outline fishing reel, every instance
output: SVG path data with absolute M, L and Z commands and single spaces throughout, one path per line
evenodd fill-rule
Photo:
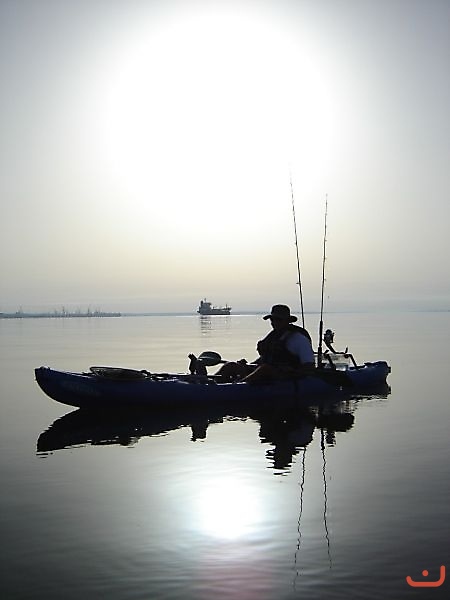
M 324 334 L 323 339 L 324 342 L 327 347 L 331 352 L 335 353 L 335 351 L 332 346 L 332 345 L 334 341 L 334 333 L 331 329 L 327 329 Z
M 347 359 L 350 359 L 352 363 L 356 368 L 357 364 L 352 354 L 348 352 L 348 348 L 347 346 L 343 352 L 336 351 L 333 346 L 334 340 L 334 333 L 331 329 L 327 329 L 324 334 L 323 340 L 327 348 L 324 354 L 327 358 L 331 365 L 333 364 L 332 359 L 329 353 L 330 352 L 335 355 L 340 355 Z
M 344 352 L 337 352 L 332 346 L 332 345 L 334 341 L 334 333 L 331 329 L 327 329 L 324 335 L 323 340 L 325 344 L 330 351 L 334 353 L 347 354 L 348 350 L 348 346 Z
M 334 341 L 334 333 L 331 329 L 327 329 L 325 332 L 324 337 L 324 341 L 326 344 L 329 343 L 333 343 Z

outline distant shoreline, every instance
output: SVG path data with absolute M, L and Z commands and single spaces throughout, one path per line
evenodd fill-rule
M 27 313 L 19 311 L 14 313 L 0 313 L 0 319 L 28 319 L 51 318 L 56 318 L 60 319 L 69 318 L 94 318 L 117 317 L 121 317 L 123 313 L 117 312 L 91 311 L 83 312 L 62 312 L 58 311 L 47 313 Z

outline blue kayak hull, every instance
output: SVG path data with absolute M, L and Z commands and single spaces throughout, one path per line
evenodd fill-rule
M 74 373 L 54 370 L 47 367 L 40 367 L 35 370 L 36 381 L 45 394 L 56 401 L 70 406 L 92 410 L 105 410 L 129 408 L 173 408 L 211 405 L 228 406 L 237 406 L 247 403 L 276 403 L 280 401 L 304 402 L 332 395 L 342 395 L 370 393 L 373 388 L 385 384 L 390 368 L 385 361 L 371 362 L 359 367 L 337 372 L 325 369 L 316 375 L 294 380 L 276 381 L 265 384 L 233 383 L 223 383 L 186 376 L 169 376 L 159 379 L 151 376 L 133 379 L 123 379 L 102 377 L 92 373 Z

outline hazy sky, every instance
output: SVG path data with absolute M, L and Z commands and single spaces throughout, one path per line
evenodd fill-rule
M 0 199 L 0 311 L 68 307 L 97 307 L 127 311 L 194 310 L 202 297 L 240 309 L 265 309 L 280 301 L 299 309 L 290 183 L 291 172 L 296 206 L 305 309 L 319 309 L 325 196 L 329 201 L 326 274 L 326 306 L 327 310 L 382 307 L 450 308 L 449 258 L 450 254 L 450 2 L 446 0 L 179 0 L 0 0 Z

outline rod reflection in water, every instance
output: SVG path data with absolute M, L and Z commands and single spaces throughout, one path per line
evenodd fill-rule
M 298 578 L 301 576 L 299 562 L 300 551 L 302 543 L 302 532 L 301 525 L 303 510 L 304 494 L 305 484 L 306 462 L 306 448 L 307 447 L 303 448 L 301 468 L 300 490 L 299 513 L 297 524 L 297 536 L 298 534 L 296 550 L 294 557 L 295 572 L 293 584 L 293 588 L 296 589 Z
M 325 440 L 325 435 L 323 427 L 321 430 L 321 441 L 322 463 L 323 487 L 324 504 L 323 517 L 324 526 L 327 545 L 327 551 L 329 563 L 329 568 L 332 569 L 332 563 L 330 545 L 330 537 L 328 527 L 328 497 L 327 490 L 326 467 Z

